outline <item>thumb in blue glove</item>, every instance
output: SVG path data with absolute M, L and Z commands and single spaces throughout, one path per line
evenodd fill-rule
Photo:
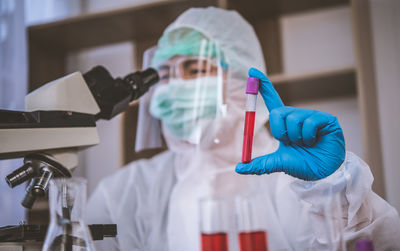
M 275 172 L 284 172 L 292 176 L 305 180 L 317 180 L 328 176 L 337 170 L 343 162 L 345 157 L 345 143 L 343 133 L 336 117 L 328 113 L 313 110 L 284 106 L 283 102 L 270 81 L 264 74 L 255 68 L 249 69 L 249 77 L 260 78 L 260 93 L 270 113 L 270 125 L 272 135 L 281 142 L 276 152 L 255 158 L 249 164 L 238 163 L 236 167 L 236 172 L 243 174 L 269 174 Z

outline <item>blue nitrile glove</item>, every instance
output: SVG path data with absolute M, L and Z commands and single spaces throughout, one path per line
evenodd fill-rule
M 260 78 L 260 86 L 259 90 L 270 113 L 270 122 L 271 132 L 274 137 L 280 141 L 280 146 L 276 152 L 255 158 L 249 164 L 238 163 L 236 167 L 236 172 L 243 174 L 261 174 L 277 172 L 284 172 L 292 176 L 305 180 L 317 180 L 328 176 L 336 171 L 344 161 L 345 155 L 345 143 L 343 133 L 336 117 L 328 113 L 312 110 L 285 106 L 269 79 L 262 72 L 252 67 L 249 71 L 249 77 Z

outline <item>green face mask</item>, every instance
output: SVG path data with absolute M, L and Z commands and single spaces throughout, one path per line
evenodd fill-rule
M 174 79 L 170 79 L 169 83 L 158 87 L 153 95 L 150 106 L 150 113 L 155 117 L 161 120 L 164 125 L 168 128 L 171 133 L 179 139 L 191 141 L 201 133 L 201 130 L 199 121 L 203 119 L 213 119 L 216 117 L 217 109 L 217 97 L 218 81 L 217 77 L 204 77 L 191 80 Z

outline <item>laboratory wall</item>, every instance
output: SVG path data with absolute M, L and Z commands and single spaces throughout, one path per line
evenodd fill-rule
M 83 1 L 83 8 L 85 12 L 92 12 L 108 10 L 111 8 L 121 8 L 128 7 L 134 5 L 146 4 L 148 3 L 155 2 L 159 2 L 159 0 L 115 0 L 111 1 L 107 0 L 85 0 L 87 1 Z
M 97 127 L 100 139 L 100 144 L 80 152 L 79 166 L 73 175 L 86 177 L 88 181 L 88 194 L 90 195 L 101 179 L 113 173 L 123 165 L 123 138 L 122 134 L 123 130 L 122 125 L 124 115 L 120 114 L 111 120 L 101 120 L 97 122 Z M 136 67 L 133 60 L 134 56 L 134 45 L 130 42 L 115 44 L 77 51 L 69 54 L 67 58 L 67 72 L 71 72 L 78 71 L 85 72 L 97 65 L 101 65 L 107 68 L 113 77 L 122 77 L 133 71 Z
M 41 1 L 33 0 L 23 0 L 25 7 L 26 24 L 30 25 L 43 23 L 79 15 L 82 11 L 82 0 L 39 0 Z
M 400 185 L 399 181 L 400 177 L 400 167 L 399 169 L 400 157 L 399 143 L 400 141 L 400 112 L 399 114 L 400 102 L 399 96 L 400 94 L 400 1 L 396 0 L 370 0 L 371 19 L 375 65 L 375 69 L 377 88 L 380 129 L 383 158 L 383 167 L 385 183 L 386 197 L 390 204 L 394 206 L 400 212 Z
M 27 73 L 28 69 L 27 62 L 27 46 L 24 19 L 24 7 L 21 1 L 5 0 L 1 0 L 0 3 L 0 109 L 24 110 L 24 97 L 27 91 Z M 23 164 L 23 159 L 13 159 L 9 160 L 0 160 L 0 226 L 17 224 L 21 221 L 25 220 L 25 212 L 24 208 L 20 206 L 20 201 L 25 193 L 25 189 L 23 185 L 11 189 L 6 183 L 4 177 L 5 177 Z M 5 143 L 0 141 L 0 145 Z
M 149 3 L 158 1 L 160 0 L 112 0 L 114 1 L 106 0 L 38 0 L 23 0 L 26 7 L 25 9 L 26 19 L 26 23 L 30 25 L 44 23 L 71 17 L 81 15 L 81 14 L 105 11 L 109 11 L 110 9 L 123 8 L 131 6 Z M 37 3 L 40 1 L 40 4 Z
M 354 67 L 355 61 L 353 43 L 351 11 L 349 6 L 337 7 L 282 16 L 280 22 L 282 44 L 283 64 L 283 73 L 287 75 L 320 71 L 341 68 Z M 348 96 L 333 97 L 328 99 L 316 98 L 309 100 L 295 101 L 289 105 L 305 108 L 319 110 L 331 113 L 337 116 L 344 132 L 347 150 L 355 153 L 363 158 L 363 152 L 360 117 L 357 100 L 357 96 L 349 94 Z
M 280 22 L 282 38 L 283 69 L 284 73 L 289 74 L 322 70 L 327 70 L 338 67 L 350 67 L 354 66 L 355 62 L 352 37 L 351 11 L 349 6 L 342 6 L 318 10 L 298 13 L 289 15 L 285 15 L 280 18 Z

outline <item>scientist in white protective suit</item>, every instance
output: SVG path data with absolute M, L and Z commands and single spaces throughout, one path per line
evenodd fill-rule
M 118 225 L 118 235 L 116 243 L 103 243 L 106 250 L 180 251 L 207 249 L 201 234 L 210 231 L 225 231 L 229 236 L 229 250 L 238 250 L 238 228 L 245 230 L 266 230 L 269 250 L 331 250 L 348 248 L 353 251 L 356 240 L 371 239 L 377 250 L 400 250 L 400 221 L 396 210 L 371 190 L 373 177 L 367 164 L 351 152 L 345 152 L 343 133 L 335 117 L 327 113 L 285 106 L 265 75 L 265 64 L 259 42 L 252 27 L 236 12 L 212 8 L 187 10 L 166 29 L 157 46 L 146 53 L 146 61 L 160 73 L 160 82 L 140 100 L 140 105 L 136 146 L 137 150 L 161 146 L 163 136 L 169 149 L 152 158 L 135 161 L 113 175 L 102 180 L 88 202 L 88 223 L 112 223 Z M 259 90 L 262 97 L 258 101 L 254 135 L 253 156 L 259 156 L 248 164 L 237 163 L 241 161 L 246 97 L 245 92 L 248 75 L 261 79 Z M 222 209 L 211 206 L 205 210 L 201 204 L 207 201 L 215 201 L 229 205 Z M 249 223 L 239 225 L 239 217 Z M 269 118 L 271 133 L 265 127 Z M 244 211 L 241 205 L 252 205 Z

